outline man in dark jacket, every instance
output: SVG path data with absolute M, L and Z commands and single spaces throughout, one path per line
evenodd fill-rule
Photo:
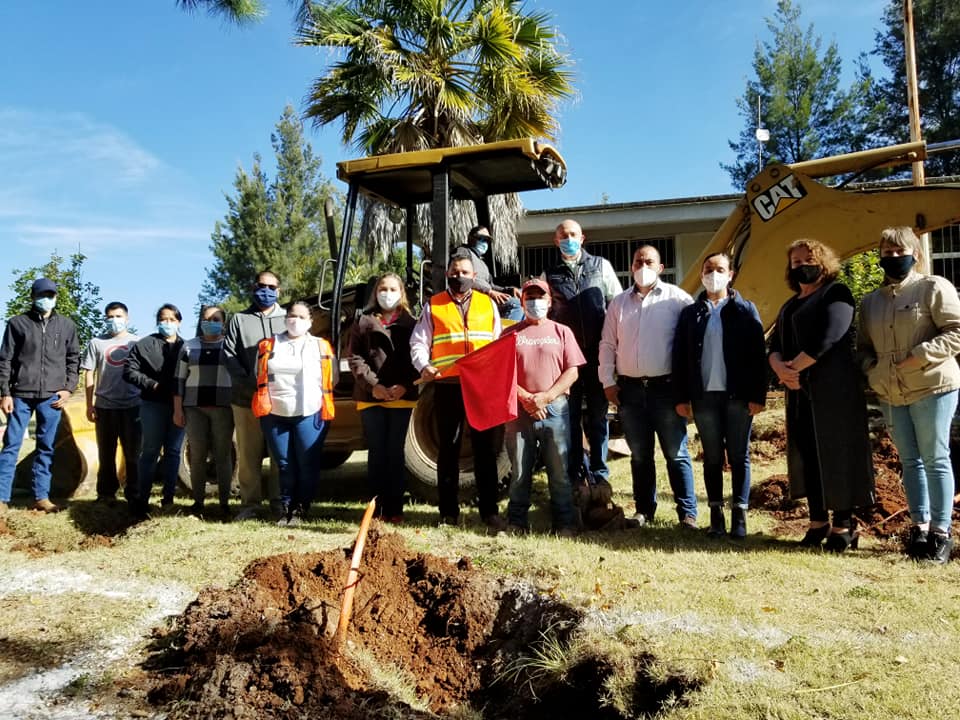
M 7 426 L 0 455 L 0 512 L 5 511 L 10 500 L 18 455 L 29 420 L 36 411 L 36 455 L 33 466 L 34 509 L 44 512 L 57 512 L 60 508 L 49 500 L 54 443 L 63 408 L 78 384 L 80 349 L 74 321 L 55 312 L 57 287 L 50 279 L 38 278 L 31 287 L 33 306 L 28 312 L 14 317 L 7 323 L 0 351 L 0 409 L 7 415 Z
M 560 262 L 545 271 L 543 278 L 550 286 L 552 302 L 549 318 L 570 327 L 587 361 L 570 390 L 569 401 L 571 434 L 569 450 L 569 473 L 572 484 L 578 482 L 584 463 L 583 433 L 585 433 L 590 446 L 587 481 L 591 482 L 610 479 L 606 461 L 608 437 L 607 411 L 608 405 L 598 374 L 600 336 L 608 303 L 623 289 L 614 269 L 606 259 L 590 254 L 583 249 L 585 237 L 579 224 L 568 218 L 555 229 L 554 241 L 560 253 Z

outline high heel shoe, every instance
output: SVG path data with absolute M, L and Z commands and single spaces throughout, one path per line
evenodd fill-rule
M 824 545 L 824 549 L 831 552 L 840 553 L 844 552 L 848 549 L 858 549 L 859 536 L 855 526 L 844 529 L 842 532 L 831 532 Z
M 831 525 L 828 523 L 821 526 L 808 528 L 803 538 L 799 541 L 799 545 L 805 547 L 819 547 L 830 533 Z

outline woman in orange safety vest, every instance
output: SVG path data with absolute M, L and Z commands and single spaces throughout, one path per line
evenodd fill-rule
M 315 493 L 320 464 L 320 457 L 329 422 L 334 417 L 333 384 L 334 353 L 328 342 L 309 333 L 311 325 L 311 310 L 305 303 L 296 302 L 289 307 L 286 317 L 286 332 L 265 339 L 259 343 L 257 365 L 257 389 L 253 399 L 252 411 L 258 417 L 273 461 L 278 467 L 284 513 L 279 525 L 297 525 L 305 518 Z

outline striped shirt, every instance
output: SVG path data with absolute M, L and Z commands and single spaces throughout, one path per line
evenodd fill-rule
M 222 339 L 210 342 L 204 340 L 199 336 L 184 342 L 176 372 L 177 384 L 176 393 L 183 398 L 183 406 L 188 407 L 229 407 L 231 399 L 231 378 L 226 366 Z

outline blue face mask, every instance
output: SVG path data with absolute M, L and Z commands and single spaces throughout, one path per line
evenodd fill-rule
M 258 307 L 266 309 L 274 306 L 278 299 L 278 290 L 271 288 L 257 288 L 253 295 L 256 303 Z
M 580 251 L 582 245 L 581 241 L 573 238 L 564 238 L 559 244 L 560 251 L 564 256 L 571 257 L 575 257 Z
M 172 322 L 162 322 L 157 325 L 158 332 L 165 337 L 171 337 L 176 335 L 179 327 L 178 323 Z
M 127 326 L 127 321 L 121 317 L 111 317 L 106 319 L 106 327 L 109 333 L 115 335 L 125 330 Z
M 34 305 L 41 314 L 45 314 L 53 310 L 56 304 L 56 298 L 50 297 L 39 297 L 34 299 Z
M 484 240 L 477 240 L 473 246 L 478 255 L 482 256 L 486 254 L 489 249 L 489 243 Z
M 204 320 L 200 323 L 202 335 L 213 336 L 222 334 L 223 328 L 223 323 L 220 321 Z

